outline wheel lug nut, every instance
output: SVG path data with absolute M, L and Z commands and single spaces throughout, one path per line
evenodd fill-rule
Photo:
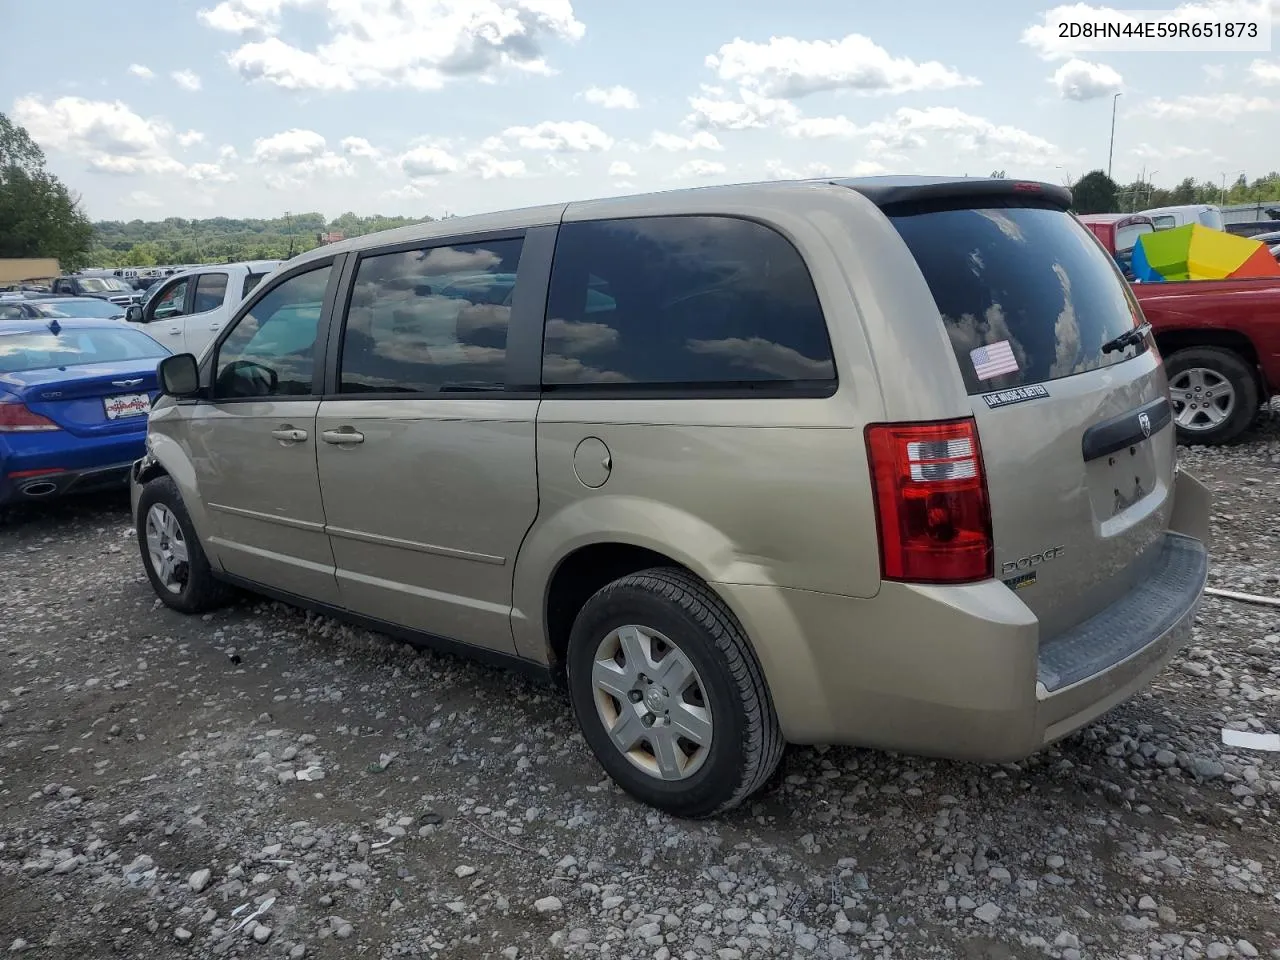
M 642 719 L 642 723 L 647 727 L 651 727 L 654 722 L 654 717 L 650 714 L 646 714 Z
M 638 702 L 642 699 L 642 695 L 638 690 L 634 690 L 629 693 L 629 699 L 634 703 Z

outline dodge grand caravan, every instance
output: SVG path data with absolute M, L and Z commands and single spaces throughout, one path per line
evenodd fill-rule
M 151 410 L 147 455 L 133 469 L 133 497 L 143 564 L 158 596 L 177 611 L 205 611 L 235 586 L 337 615 L 406 639 L 480 653 L 549 672 L 564 683 L 587 744 L 616 782 L 639 799 L 682 816 L 706 816 L 739 804 L 771 776 L 785 743 L 842 743 L 976 760 L 1018 759 L 1080 727 L 1141 689 L 1184 642 L 1206 579 L 1207 492 L 1177 468 L 1165 374 L 1137 304 L 1108 256 L 1068 212 L 1070 193 L 1052 185 L 1003 180 L 876 178 L 746 185 L 578 203 L 422 224 L 324 247 L 290 261 L 248 298 L 203 356 L 175 355 L 159 366 L 165 396 Z

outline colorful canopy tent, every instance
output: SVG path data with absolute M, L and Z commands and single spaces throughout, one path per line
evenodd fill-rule
M 1137 241 L 1132 254 L 1132 271 L 1136 280 L 1146 282 L 1280 276 L 1280 265 L 1264 243 L 1249 238 L 1239 237 L 1197 224 L 1190 224 L 1181 227 L 1144 234 Z

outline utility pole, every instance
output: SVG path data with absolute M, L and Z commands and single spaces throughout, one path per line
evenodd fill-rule
M 1113 108 L 1111 122 L 1111 130 L 1107 173 L 1109 179 L 1112 173 L 1112 164 L 1114 151 L 1116 112 L 1118 98 L 1123 94 L 1119 92 L 1113 95 Z
M 289 246 L 286 259 L 291 259 L 294 255 L 294 244 L 293 229 L 291 211 L 286 211 L 285 215 L 287 226 L 287 233 L 289 237 Z

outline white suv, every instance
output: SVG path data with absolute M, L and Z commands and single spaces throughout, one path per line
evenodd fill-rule
M 150 335 L 175 353 L 191 353 L 198 356 L 229 320 L 234 310 L 262 280 L 281 264 L 279 260 L 262 260 L 194 268 L 171 276 L 142 306 L 131 307 L 126 314 L 128 321 L 148 325 Z

